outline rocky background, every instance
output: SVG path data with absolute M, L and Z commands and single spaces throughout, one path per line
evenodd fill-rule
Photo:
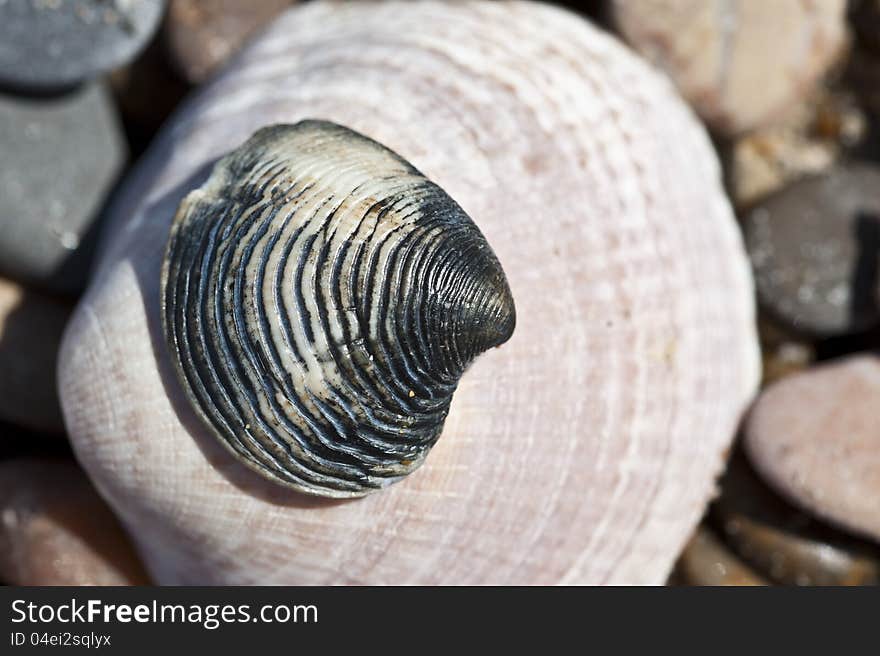
M 670 77 L 713 135 L 755 274 L 764 362 L 764 389 L 744 423 L 716 499 L 680 559 L 669 583 L 707 585 L 875 585 L 880 577 L 880 426 L 874 417 L 880 397 L 880 143 L 880 0 L 773 0 L 598 0 L 564 4 L 616 34 Z M 56 389 L 55 360 L 65 322 L 87 280 L 104 210 L 119 180 L 188 91 L 210 78 L 246 41 L 292 3 L 287 0 L 0 0 L 0 301 L 0 580 L 13 585 L 148 583 L 148 578 L 120 526 L 75 462 L 65 438 Z

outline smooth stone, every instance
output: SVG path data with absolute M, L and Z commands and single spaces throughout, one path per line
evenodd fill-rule
M 61 434 L 64 430 L 56 383 L 56 360 L 62 334 L 73 307 L 71 303 L 25 289 L 15 283 L 0 278 L 0 419 L 40 432 Z
M 846 41 L 845 0 L 825 0 L 809 3 L 798 0 L 775 0 L 768 2 L 749 0 L 731 0 L 722 3 L 698 2 L 691 0 L 612 0 L 610 5 L 614 23 L 625 38 L 637 51 L 666 72 L 689 102 L 715 132 L 726 135 L 737 134 L 775 122 L 806 95 L 837 59 Z
M 701 526 L 689 542 L 681 556 L 676 570 L 683 584 L 702 586 L 755 586 L 768 585 L 764 579 L 725 547 L 709 529 Z
M 745 422 L 744 447 L 755 468 L 771 486 L 793 502 L 819 516 L 860 535 L 880 541 L 880 448 L 880 358 L 874 355 L 858 355 L 839 361 L 817 366 L 776 383 L 762 393 Z
M 141 564 L 121 526 L 80 469 L 72 462 L 28 458 L 0 462 L 0 580 L 13 585 L 127 585 L 146 584 L 148 580 Z
M 163 30 L 173 63 L 186 80 L 196 85 L 207 79 L 236 53 L 245 44 L 247 40 L 284 10 L 296 3 L 289 0 L 250 0 L 246 3 L 239 0 L 171 0 L 167 18 Z
M 760 572 L 764 573 L 778 583 L 789 585 L 872 585 L 880 581 L 880 570 L 876 561 L 854 554 L 820 541 L 811 540 L 787 533 L 771 525 L 763 524 L 743 515 L 733 513 L 726 518 L 724 529 L 726 538 L 735 545 L 737 552 Z
M 164 9 L 164 0 L 129 0 L 125 2 L 100 0 L 4 0 L 0 5 L 0 86 L 16 89 L 42 91 L 68 88 L 130 61 L 147 43 L 157 28 Z
M 836 168 L 827 174 L 803 179 L 776 193 L 747 214 L 744 223 L 746 242 L 754 272 L 759 301 L 766 311 L 793 331 L 815 337 L 827 337 L 849 334 L 869 329 L 880 322 L 880 205 L 880 167 L 867 164 L 852 164 Z
M 4 152 L 0 164 L 0 275 L 61 292 L 81 291 L 87 277 L 92 239 L 104 203 L 126 162 L 127 148 L 111 97 L 103 86 L 91 85 L 60 97 L 38 99 L 0 95 L 0 143 Z

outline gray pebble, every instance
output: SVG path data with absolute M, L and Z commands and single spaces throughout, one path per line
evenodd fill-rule
M 51 90 L 72 86 L 129 61 L 145 46 L 157 28 L 164 9 L 164 0 L 0 0 L 0 84 L 8 88 Z
M 0 210 L 0 274 L 56 291 L 75 292 L 84 286 L 88 265 L 89 238 L 107 196 L 126 161 L 127 149 L 109 93 L 103 86 L 92 85 L 63 96 L 50 99 L 30 99 L 0 95 Z
M 880 179 L 880 167 L 864 164 L 852 164 L 819 176 L 803 179 L 774 194 L 747 215 L 744 226 L 748 251 L 754 270 L 759 299 L 765 310 L 795 331 L 815 337 L 826 337 L 849 334 L 874 327 L 880 322 Z

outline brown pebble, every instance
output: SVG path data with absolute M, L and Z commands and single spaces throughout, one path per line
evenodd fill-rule
M 755 468 L 771 486 L 798 505 L 855 533 L 880 541 L 880 448 L 880 357 L 865 354 L 815 367 L 777 382 L 762 393 L 745 422 L 744 447 Z
M 746 586 L 767 585 L 765 581 L 732 553 L 705 527 L 701 526 L 689 542 L 681 556 L 677 566 L 678 576 L 683 583 L 702 586 Z
M 56 359 L 63 330 L 72 309 L 71 303 L 25 289 L 16 283 L 0 278 L 0 419 L 40 432 L 62 433 L 63 425 L 56 385 Z
M 16 585 L 127 585 L 148 583 L 148 579 L 128 539 L 115 518 L 79 468 L 74 463 L 32 459 L 20 459 L 0 462 L 0 580 Z
M 285 9 L 295 3 L 290 0 L 207 0 L 171 0 L 164 28 L 164 33 L 174 64 L 187 81 L 197 84 L 207 79 L 237 52 L 247 40 Z
M 724 529 L 727 540 L 735 545 L 737 552 L 757 569 L 781 584 L 808 585 L 871 585 L 878 583 L 878 562 L 856 555 L 822 542 L 805 539 L 785 532 L 773 526 L 758 522 L 744 515 L 734 513 L 728 516 L 724 524 Z
M 715 131 L 729 136 L 774 122 L 801 99 L 836 60 L 846 42 L 845 0 L 824 0 L 820 2 L 732 0 L 723 3 L 697 2 L 690 0 L 612 0 L 611 5 L 614 22 L 623 35 L 636 50 L 667 72 L 686 98 Z

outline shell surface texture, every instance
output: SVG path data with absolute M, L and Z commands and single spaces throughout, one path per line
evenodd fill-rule
M 395 482 L 419 466 L 439 436 L 460 376 L 477 355 L 510 339 L 516 322 L 513 300 L 499 261 L 475 224 L 447 194 L 399 156 L 373 140 L 332 122 L 305 120 L 293 125 L 275 125 L 259 130 L 246 143 L 218 162 L 206 184 L 183 199 L 172 226 L 162 276 L 163 324 L 172 359 L 187 396 L 204 423 L 245 464 L 265 476 L 309 494 L 333 497 L 360 496 Z

